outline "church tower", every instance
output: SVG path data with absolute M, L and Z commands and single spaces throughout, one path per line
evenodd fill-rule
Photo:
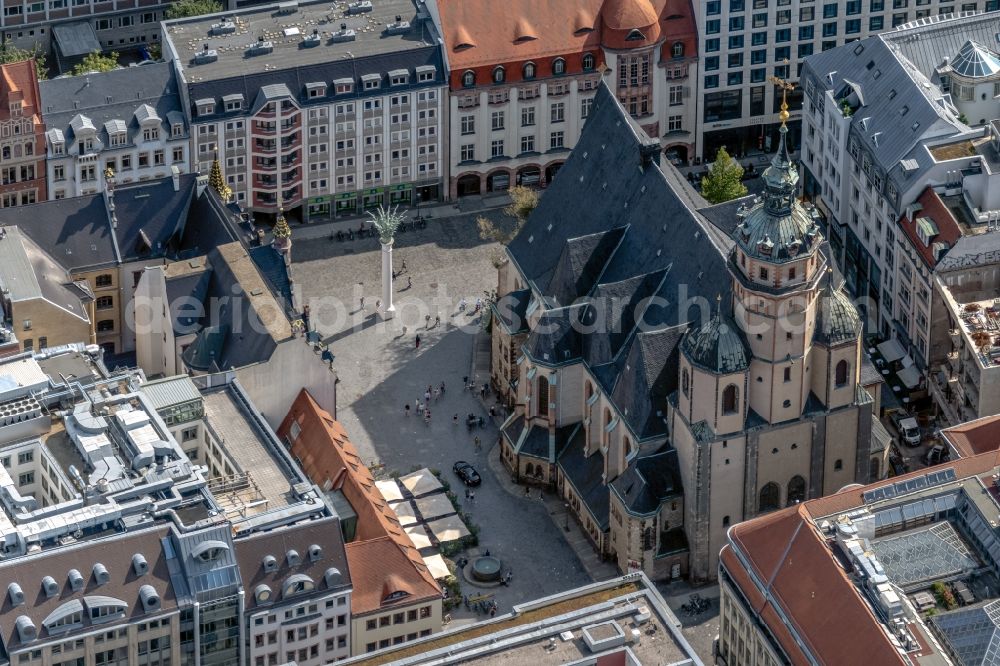
M 871 402 L 859 384 L 861 322 L 856 309 L 835 286 L 821 247 L 824 240 L 817 224 L 796 199 L 799 177 L 787 146 L 787 103 L 782 103 L 779 149 L 762 176 L 766 188 L 761 196 L 741 208 L 727 265 L 732 279 L 731 307 L 718 306 L 707 323 L 688 332 L 681 346 L 679 389 L 671 404 L 671 437 L 678 454 L 684 486 L 685 529 L 690 545 L 690 571 L 694 580 L 715 578 L 718 554 L 730 525 L 750 517 L 835 491 L 852 482 L 868 480 L 868 454 L 871 435 Z

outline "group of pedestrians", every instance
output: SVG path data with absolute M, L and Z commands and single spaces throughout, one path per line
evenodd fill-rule
M 445 382 L 443 380 L 438 388 L 428 384 L 423 396 L 423 401 L 418 397 L 415 402 L 417 415 L 423 417 L 425 424 L 429 426 L 431 421 L 431 416 L 430 405 L 432 400 L 435 402 L 444 395 L 446 388 Z M 404 416 L 409 418 L 411 411 L 411 407 L 409 403 L 404 404 Z

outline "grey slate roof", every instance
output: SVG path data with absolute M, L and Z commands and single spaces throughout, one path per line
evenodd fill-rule
M 6 227 L 4 235 L 0 239 L 0 285 L 7 293 L 7 297 L 13 302 L 43 299 L 85 321 L 90 319 L 83 301 L 85 297 L 72 283 L 72 279 L 63 267 L 42 250 L 17 227 Z
M 183 122 L 183 110 L 173 66 L 168 62 L 119 69 L 109 72 L 92 74 L 85 77 L 71 77 L 40 81 L 41 106 L 43 118 L 49 131 L 56 129 L 62 131 L 66 142 L 66 156 L 75 154 L 74 136 L 85 126 L 97 131 L 97 139 L 106 147 L 109 143 L 107 123 L 117 121 L 124 122 L 129 131 L 129 144 L 134 144 L 136 132 L 142 135 L 138 124 L 141 119 L 156 117 L 161 119 L 161 135 L 170 137 L 170 122 Z
M 608 530 L 609 524 L 610 493 L 603 480 L 604 466 L 602 455 L 594 454 L 584 457 L 585 432 L 581 426 L 560 451 L 558 458 L 558 464 L 568 482 L 573 486 L 602 532 Z
M 852 133 L 871 154 L 879 165 L 901 184 L 919 176 L 919 172 L 903 173 L 899 162 L 909 155 L 919 139 L 929 131 L 948 133 L 963 131 L 963 127 L 941 99 L 942 95 L 930 82 L 928 76 L 906 59 L 897 56 L 906 54 L 907 49 L 894 31 L 809 56 L 805 61 L 803 80 L 811 75 L 819 82 L 820 88 L 832 90 L 837 100 L 851 93 L 850 81 L 859 86 L 866 104 L 855 111 L 851 119 Z M 953 56 L 957 48 L 941 55 Z
M 102 46 L 96 37 L 96 33 L 88 20 L 79 22 L 57 23 L 52 26 L 52 32 L 60 52 L 64 57 L 71 58 L 82 56 L 102 50 Z
M 682 488 L 679 464 L 676 450 L 672 449 L 664 452 L 636 459 L 627 469 L 612 482 L 611 487 L 629 512 L 635 515 L 648 515 L 658 511 L 663 501 L 681 494 Z
M 834 289 L 832 277 L 821 292 L 813 337 L 814 341 L 821 344 L 832 346 L 857 340 L 862 331 L 862 324 L 860 316 L 856 308 L 842 290 Z
M 682 349 L 692 363 L 712 373 L 725 374 L 744 371 L 749 367 L 751 352 L 743 333 L 731 318 L 717 314 L 697 330 L 691 330 L 684 340 Z

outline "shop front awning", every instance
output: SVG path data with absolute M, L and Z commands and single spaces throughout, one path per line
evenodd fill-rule
M 911 365 L 897 372 L 898 377 L 908 389 L 913 389 L 920 385 L 920 373 L 918 369 L 915 365 Z
M 883 358 L 887 363 L 891 363 L 901 359 L 906 356 L 906 352 L 900 344 L 897 339 L 893 338 L 878 345 L 878 349 Z

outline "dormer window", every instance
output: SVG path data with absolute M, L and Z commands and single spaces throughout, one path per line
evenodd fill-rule
M 241 95 L 230 95 L 232 96 L 227 96 L 223 99 L 225 106 L 225 112 L 237 112 L 243 109 L 243 100 Z
M 436 77 L 436 68 L 432 65 L 425 65 L 416 68 L 417 80 L 419 82 L 427 82 L 434 81 Z
M 494 69 L 492 74 L 493 82 L 498 84 L 504 82 L 506 77 L 505 68 L 501 66 L 499 66 Z
M 637 29 L 632 29 L 626 37 L 626 41 L 643 41 L 646 39 L 643 33 Z
M 203 562 L 210 562 L 216 560 L 229 550 L 229 546 L 225 542 L 214 540 L 207 540 L 199 544 L 192 552 L 194 558 Z
M 592 53 L 586 53 L 583 57 L 582 62 L 582 66 L 585 71 L 591 71 L 595 68 L 596 60 Z
M 915 224 L 918 236 L 925 247 L 930 247 L 935 236 L 938 235 L 939 231 L 934 221 L 928 217 L 920 217 L 916 219 Z
M 184 128 L 182 123 L 174 123 L 171 127 L 171 136 L 174 138 L 178 138 L 182 137 L 184 132 Z
M 364 90 L 370 90 L 379 89 L 381 82 L 381 76 L 377 74 L 370 74 L 362 77 L 363 85 Z
M 529 62 L 524 65 L 523 70 L 523 78 L 526 80 L 530 80 L 535 78 L 536 74 L 536 67 L 534 63 Z
M 388 595 L 383 599 L 383 603 L 395 602 L 409 596 L 409 593 L 405 591 L 394 591 Z
M 315 582 L 309 577 L 303 574 L 297 574 L 290 577 L 284 584 L 282 590 L 282 596 L 285 598 L 299 594 L 310 592 L 315 589 Z
M 159 139 L 159 128 L 155 127 L 148 127 L 143 129 L 143 140 L 148 142 L 149 141 L 155 141 Z
M 326 96 L 326 85 L 323 83 L 306 83 L 307 97 L 310 99 L 318 99 Z
M 553 61 L 552 67 L 552 71 L 554 75 L 563 75 L 566 70 L 566 65 L 565 60 L 561 58 L 558 58 Z
M 64 142 L 54 142 L 52 145 L 53 155 L 63 155 L 65 152 L 65 146 Z
M 353 92 L 354 81 L 351 79 L 339 79 L 334 81 L 335 91 L 336 94 L 348 94 Z
M 408 83 L 409 75 L 406 70 L 394 70 L 389 72 L 390 86 L 396 86 L 405 85 Z
M 673 58 L 682 58 L 684 55 L 684 46 L 683 42 L 673 42 L 671 49 L 671 54 Z
M 118 147 L 126 145 L 127 139 L 127 134 L 124 132 L 115 132 L 110 135 L 110 145 L 114 147 Z
M 475 84 L 475 73 L 469 69 L 468 71 L 464 72 L 462 78 L 462 85 L 465 87 L 473 87 Z
M 196 103 L 197 107 L 197 112 L 199 116 L 211 115 L 215 113 L 215 102 L 210 100 L 203 100 Z

